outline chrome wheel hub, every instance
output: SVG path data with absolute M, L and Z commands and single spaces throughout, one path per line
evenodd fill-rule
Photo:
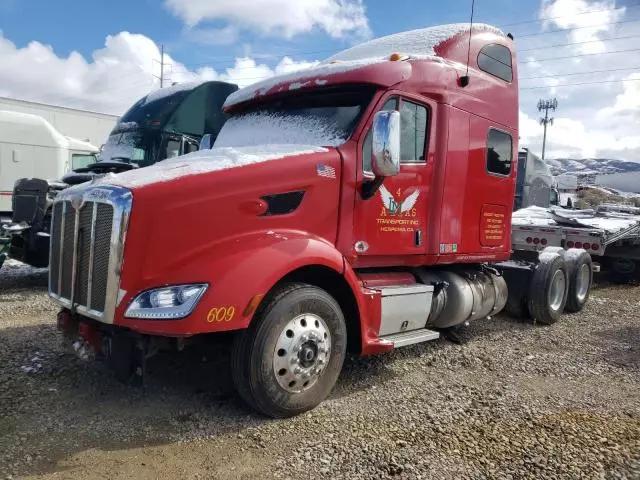
M 590 280 L 590 269 L 588 264 L 582 264 L 578 273 L 576 277 L 576 294 L 577 298 L 581 303 L 585 299 L 588 292 Z
M 280 386 L 285 390 L 292 393 L 299 393 L 312 387 L 318 380 L 322 374 L 329 360 L 331 351 L 331 336 L 325 321 L 317 315 L 307 313 L 295 317 L 288 322 L 279 336 L 273 354 L 273 367 L 275 376 Z
M 559 310 L 562 304 L 564 298 L 566 285 L 566 279 L 565 274 L 562 270 L 558 269 L 554 274 L 551 283 L 548 296 L 548 300 L 550 308 L 555 311 Z

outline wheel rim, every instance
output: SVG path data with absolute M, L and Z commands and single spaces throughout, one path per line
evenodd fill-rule
M 314 314 L 305 313 L 297 316 L 287 323 L 278 338 L 273 354 L 273 367 L 275 376 L 280 386 L 285 390 L 291 393 L 299 393 L 310 388 L 318 381 L 326 366 L 331 353 L 331 335 L 326 323 L 322 318 Z
M 589 289 L 590 279 L 590 269 L 588 264 L 582 264 L 576 278 L 576 294 L 577 300 L 581 302 L 585 300 Z
M 566 284 L 566 280 L 564 272 L 558 268 L 554 274 L 551 283 L 548 296 L 549 305 L 552 310 L 557 311 L 559 310 L 561 306 L 564 299 Z

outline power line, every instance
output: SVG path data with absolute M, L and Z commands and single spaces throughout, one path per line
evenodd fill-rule
M 566 56 L 545 58 L 541 59 L 533 59 L 525 61 L 519 63 L 534 63 L 555 60 L 565 59 L 569 59 L 586 56 L 600 55 L 604 55 L 629 52 L 640 51 L 640 47 L 635 49 L 630 49 L 613 51 L 605 52 L 598 52 L 579 54 L 572 55 Z
M 627 20 L 616 22 L 612 22 L 576 27 L 564 28 L 534 33 L 519 35 L 515 35 L 516 40 L 523 38 L 536 36 L 545 35 L 583 29 L 617 25 L 629 23 L 636 22 L 640 21 L 640 19 L 633 19 L 631 20 Z
M 602 81 L 590 82 L 577 83 L 565 84 L 531 87 L 525 87 L 519 89 L 521 90 L 531 90 L 536 89 L 555 88 L 573 86 L 593 85 L 597 84 L 618 83 L 640 81 L 640 77 L 636 79 L 623 79 Z
M 543 18 L 532 20 L 499 25 L 501 26 L 498 27 L 502 28 L 510 26 L 527 24 L 534 23 L 542 22 L 552 20 L 569 17 L 567 15 L 554 17 Z M 617 8 L 610 9 L 596 10 L 587 12 L 583 12 L 571 15 L 571 17 L 589 14 L 609 12 L 622 9 L 619 7 L 615 7 Z M 631 5 L 625 6 L 626 9 L 636 8 L 640 7 L 640 3 Z
M 546 32 L 540 32 L 531 34 L 519 35 L 515 35 L 516 39 L 519 38 L 543 35 L 565 31 L 569 31 L 600 26 L 615 25 L 640 21 L 640 19 L 635 19 L 616 22 L 603 23 L 601 24 L 560 29 Z M 184 65 L 188 67 L 193 67 L 206 65 L 207 66 L 220 62 L 233 62 L 239 57 L 211 57 L 210 61 L 185 64 Z M 322 50 L 304 51 L 292 51 L 287 53 L 275 54 L 270 55 L 271 57 L 301 55 L 311 55 L 320 53 L 335 52 L 335 49 L 320 49 Z M 509 26 L 533 23 L 549 20 L 564 18 L 568 17 L 568 15 L 542 19 L 498 25 L 501 28 Z M 618 10 L 620 8 L 614 8 L 580 13 L 570 16 L 572 17 L 580 15 Z M 625 6 L 626 9 L 636 8 L 640 7 L 640 3 L 635 5 Z M 539 49 L 552 48 L 551 46 L 524 50 L 519 51 L 531 51 Z M 577 42 L 565 45 L 571 45 L 588 42 Z M 254 67 L 236 67 L 238 69 Z M 620 37 L 620 39 L 627 38 L 632 37 Z M 616 40 L 614 39 L 604 39 L 607 40 Z
M 609 41 L 620 40 L 625 39 L 636 38 L 640 37 L 640 35 L 629 35 L 631 36 L 616 37 L 612 38 L 591 40 L 586 41 L 558 44 L 546 46 L 527 49 L 523 49 L 519 50 L 519 53 L 540 50 L 552 48 L 561 48 L 569 46 L 591 43 Z
M 640 37 L 640 35 L 629 35 L 631 36 L 616 37 L 612 38 L 592 40 L 559 44 L 519 50 L 517 50 L 517 53 L 528 52 L 553 48 L 560 48 L 570 46 L 599 42 L 620 40 Z M 333 52 L 334 50 L 325 49 L 311 52 L 292 52 L 281 55 L 291 57 L 295 55 L 309 54 L 325 52 Z M 217 62 L 205 62 L 201 63 L 197 63 L 183 64 L 187 67 L 193 67 L 205 65 L 215 67 Z M 257 64 L 244 67 L 240 66 L 236 67 L 231 64 L 229 68 L 236 70 L 243 70 L 256 68 Z M 618 52 L 595 52 L 590 54 L 586 54 L 572 55 L 570 58 L 586 55 L 616 53 Z M 228 62 L 234 62 L 239 57 L 233 58 L 229 57 Z M 622 50 L 621 52 L 634 51 L 632 50 Z M 560 60 L 568 57 L 558 57 Z M 218 63 L 218 68 L 226 68 L 219 65 Z M 536 60 L 537 61 L 541 61 L 546 59 Z M 277 57 L 277 55 L 272 56 Z
M 635 66 L 637 67 L 623 68 L 609 69 L 601 70 L 597 70 L 581 72 L 574 72 L 558 74 L 540 76 L 528 77 L 520 77 L 519 80 L 543 79 L 548 78 L 568 76 L 581 75 L 593 74 L 600 73 L 605 73 L 621 71 L 636 70 L 640 70 L 640 66 Z

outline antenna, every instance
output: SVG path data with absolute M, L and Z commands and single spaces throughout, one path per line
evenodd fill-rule
M 473 22 L 474 12 L 474 8 L 475 0 L 472 0 L 471 6 L 470 25 L 469 35 L 468 50 L 466 72 L 464 76 L 460 78 L 460 83 L 462 87 L 466 87 L 470 81 L 469 73 L 470 53 L 471 42 Z

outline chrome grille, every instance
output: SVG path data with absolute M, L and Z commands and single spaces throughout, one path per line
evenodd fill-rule
M 96 309 L 100 310 L 104 309 L 109 268 L 109 259 L 108 255 L 100 254 L 94 254 L 93 259 L 93 274 L 91 294 L 92 304 Z M 100 204 L 97 207 L 97 215 L 99 219 L 95 226 L 94 247 L 96 252 L 108 252 L 110 243 L 111 233 L 111 226 L 113 222 L 113 211 L 108 205 Z
M 126 229 L 131 205 L 131 194 L 128 190 L 118 187 L 87 187 L 81 192 L 76 191 L 67 195 L 65 190 L 57 197 L 53 207 L 50 249 L 49 292 L 52 297 L 64 306 L 88 316 L 111 324 L 118 297 L 120 267 Z

